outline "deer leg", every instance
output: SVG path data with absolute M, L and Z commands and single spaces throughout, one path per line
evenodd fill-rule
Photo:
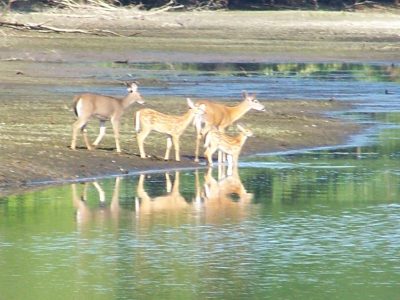
M 205 150 L 204 154 L 208 162 L 208 164 L 209 166 L 213 166 L 212 156 L 215 151 L 215 149 L 213 149 L 210 147 L 209 147 Z
M 87 130 L 85 126 L 81 131 L 82 131 L 83 136 L 85 144 L 88 150 L 93 150 L 93 148 L 90 143 L 87 133 Z
M 94 183 L 93 181 L 93 184 L 96 189 L 98 193 L 99 199 L 101 205 L 104 205 L 106 200 L 105 195 L 105 193 L 103 189 L 96 180 Z
M 171 176 L 167 173 L 165 173 L 166 183 L 166 189 L 167 193 L 171 193 L 172 189 L 172 185 L 170 177 Z
M 218 164 L 221 164 L 223 161 L 223 152 L 220 150 L 218 150 Z
M 94 143 L 93 144 L 95 147 L 98 146 L 98 145 L 104 136 L 106 132 L 105 122 L 106 121 L 102 120 L 100 122 L 99 134 Z
M 85 143 L 88 149 L 91 150 L 92 148 L 88 142 L 87 143 L 88 139 L 86 133 L 86 129 L 87 121 L 80 119 L 79 119 L 73 123 L 73 128 L 71 145 L 71 149 L 75 150 L 76 148 L 76 144 L 77 136 L 80 129 L 84 137 Z
M 237 166 L 239 157 L 239 153 L 235 154 L 232 154 L 232 166 Z
M 122 152 L 121 151 L 120 143 L 119 138 L 119 121 L 113 119 L 111 120 L 112 124 L 114 133 L 116 148 L 118 153 Z
M 229 154 L 228 156 L 227 154 L 227 160 L 228 166 L 232 166 L 234 163 L 234 159 L 233 155 Z
M 201 135 L 199 134 L 197 134 L 196 140 L 195 157 L 194 161 L 197 162 L 199 162 L 199 150 L 201 138 Z
M 222 161 L 224 164 L 227 160 L 227 154 L 223 152 L 222 153 Z
M 194 160 L 195 162 L 199 162 L 199 152 L 200 144 L 202 136 L 201 131 L 201 124 L 200 122 L 196 122 L 195 125 L 197 135 L 196 138 L 195 158 Z
M 79 130 L 79 127 L 75 125 L 76 121 L 73 125 L 72 135 L 71 146 L 70 146 L 72 150 L 75 150 L 76 148 L 76 142 L 77 134 Z
M 219 181 L 223 179 L 225 174 L 225 166 L 221 164 L 219 164 L 218 167 L 218 179 Z
M 141 158 L 146 158 L 146 156 L 144 148 L 144 141 L 149 133 L 149 131 L 145 131 L 141 130 L 137 135 L 137 139 L 140 155 Z
M 173 136 L 172 139 L 174 145 L 175 153 L 175 159 L 176 161 L 180 161 L 180 148 L 179 137 L 177 136 Z
M 164 160 L 169 160 L 170 150 L 172 146 L 172 140 L 171 136 L 168 136 L 167 139 L 166 151 L 165 153 Z

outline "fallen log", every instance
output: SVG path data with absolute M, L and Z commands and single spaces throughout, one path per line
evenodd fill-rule
M 60 28 L 46 25 L 42 24 L 36 24 L 22 23 L 14 22 L 0 21 L 0 26 L 11 28 L 19 30 L 31 30 L 43 32 L 68 33 L 76 33 L 94 35 L 101 35 L 99 36 L 110 35 L 123 37 L 127 36 L 108 30 L 103 30 L 99 29 L 93 30 L 71 29 L 67 28 Z M 140 33 L 135 33 L 128 36 L 134 36 Z

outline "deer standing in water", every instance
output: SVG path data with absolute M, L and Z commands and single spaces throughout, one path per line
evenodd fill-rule
M 121 150 L 119 139 L 119 127 L 121 118 L 125 110 L 134 103 L 137 102 L 141 104 L 145 103 L 137 89 L 139 89 L 135 83 L 126 83 L 128 92 L 128 95 L 121 99 L 109 96 L 90 93 L 87 93 L 76 96 L 73 101 L 73 106 L 75 114 L 77 118 L 73 125 L 72 139 L 71 144 L 71 149 L 75 150 L 77 135 L 79 130 L 82 132 L 85 144 L 89 151 L 93 149 L 93 148 L 90 144 L 87 134 L 86 125 L 92 117 L 99 119 L 100 123 L 100 128 L 99 135 L 93 144 L 94 148 L 98 145 L 104 136 L 106 131 L 105 123 L 108 119 L 111 121 L 114 133 L 116 147 L 116 151 L 120 154 Z
M 151 109 L 146 108 L 139 110 L 136 114 L 136 124 L 137 140 L 141 158 L 146 158 L 146 154 L 144 148 L 144 142 L 149 133 L 154 130 L 160 133 L 168 134 L 167 141 L 167 146 L 164 159 L 168 161 L 170 152 L 173 144 L 175 151 L 175 157 L 176 161 L 180 161 L 180 150 L 179 139 L 182 134 L 195 117 L 204 113 L 205 108 L 204 104 L 195 105 L 188 97 L 187 99 L 189 110 L 184 115 L 178 116 L 167 115 Z
M 265 111 L 265 106 L 258 101 L 255 94 L 248 94 L 245 90 L 242 94 L 243 99 L 237 106 L 229 106 L 207 100 L 201 100 L 196 102 L 196 104 L 201 104 L 205 105 L 205 114 L 200 118 L 196 118 L 195 125 L 197 134 L 195 154 L 195 161 L 198 162 L 200 142 L 203 136 L 214 127 L 220 132 L 224 132 L 226 128 L 246 114 L 249 110 L 253 109 L 257 111 Z M 219 154 L 219 161 L 222 162 L 222 156 Z
M 235 136 L 230 136 L 223 133 L 214 128 L 210 130 L 207 134 L 205 139 L 205 143 L 204 147 L 206 147 L 205 155 L 210 166 L 213 166 L 212 156 L 217 149 L 231 157 L 231 161 L 227 160 L 230 165 L 237 166 L 240 153 L 243 146 L 248 137 L 251 137 L 253 134 L 251 130 L 245 128 L 238 124 L 237 127 L 241 132 Z

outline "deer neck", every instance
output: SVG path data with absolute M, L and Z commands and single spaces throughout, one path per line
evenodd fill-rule
M 194 111 L 193 109 L 189 109 L 185 114 L 180 117 L 180 121 L 179 121 L 184 127 L 185 128 L 191 123 L 195 115 Z
M 240 144 L 240 146 L 241 148 L 247 139 L 248 137 L 246 134 L 242 133 L 240 133 L 239 138 Z
M 235 106 L 229 107 L 227 107 L 227 109 L 229 113 L 231 121 L 233 122 L 239 119 L 250 110 L 250 108 L 246 101 L 242 101 L 242 102 Z
M 127 108 L 134 103 L 137 99 L 136 100 L 136 95 L 133 93 L 129 93 L 127 96 L 122 99 L 121 98 L 121 102 L 123 109 L 125 109 Z

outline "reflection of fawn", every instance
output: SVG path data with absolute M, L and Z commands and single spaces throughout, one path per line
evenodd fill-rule
M 136 209 L 136 213 L 140 214 L 153 212 L 156 211 L 172 211 L 181 209 L 189 207 L 189 205 L 180 193 L 179 189 L 180 183 L 180 176 L 179 172 L 175 172 L 175 179 L 173 184 L 172 184 L 169 173 L 165 173 L 166 182 L 166 186 L 167 194 L 162 196 L 151 198 L 146 191 L 144 186 L 145 180 L 145 175 L 141 174 L 139 180 L 137 188 Z
M 76 209 L 76 217 L 77 223 L 81 225 L 88 223 L 93 220 L 102 220 L 109 218 L 114 219 L 118 219 L 120 210 L 119 201 L 120 184 L 122 179 L 121 177 L 116 177 L 115 184 L 111 201 L 110 205 L 107 208 L 105 205 L 106 200 L 104 191 L 100 185 L 96 181 L 92 183 L 96 189 L 98 193 L 99 203 L 101 204 L 99 208 L 92 209 L 88 207 L 87 202 L 87 190 L 90 184 L 91 183 L 85 181 L 83 191 L 79 197 L 78 192 L 77 184 L 72 184 L 71 186 L 72 190 L 73 204 Z
M 237 125 L 237 128 L 241 131 L 238 135 L 234 136 L 230 136 L 223 133 L 214 128 L 215 129 L 210 130 L 206 136 L 205 141 L 204 147 L 206 147 L 205 155 L 208 161 L 208 163 L 211 167 L 213 165 L 212 156 L 215 152 L 215 151 L 219 150 L 231 157 L 231 161 L 228 160 L 228 163 L 234 166 L 238 165 L 238 161 L 241 150 L 247 138 L 253 135 L 252 131 L 241 126 L 242 125 Z
M 218 168 L 218 175 L 219 181 L 215 180 L 212 175 L 212 170 L 210 167 L 205 175 L 204 190 L 204 195 L 206 199 L 214 199 L 218 197 L 220 201 L 223 200 L 223 201 L 227 200 L 235 202 L 249 203 L 253 196 L 251 193 L 247 193 L 247 191 L 243 185 L 240 178 L 237 167 L 228 169 L 228 175 L 222 174 L 225 173 L 224 168 Z
M 234 220 L 243 218 L 246 214 L 245 206 L 251 203 L 253 194 L 247 192 L 240 179 L 237 168 L 233 168 L 228 176 L 224 177 L 224 174 L 219 173 L 218 177 L 223 178 L 217 181 L 212 175 L 212 168 L 209 168 L 205 175 L 203 189 L 197 193 L 204 199 L 205 215 L 208 221 L 212 220 L 217 221 L 223 216 L 228 217 Z M 223 168 L 219 168 L 219 172 L 223 172 Z

